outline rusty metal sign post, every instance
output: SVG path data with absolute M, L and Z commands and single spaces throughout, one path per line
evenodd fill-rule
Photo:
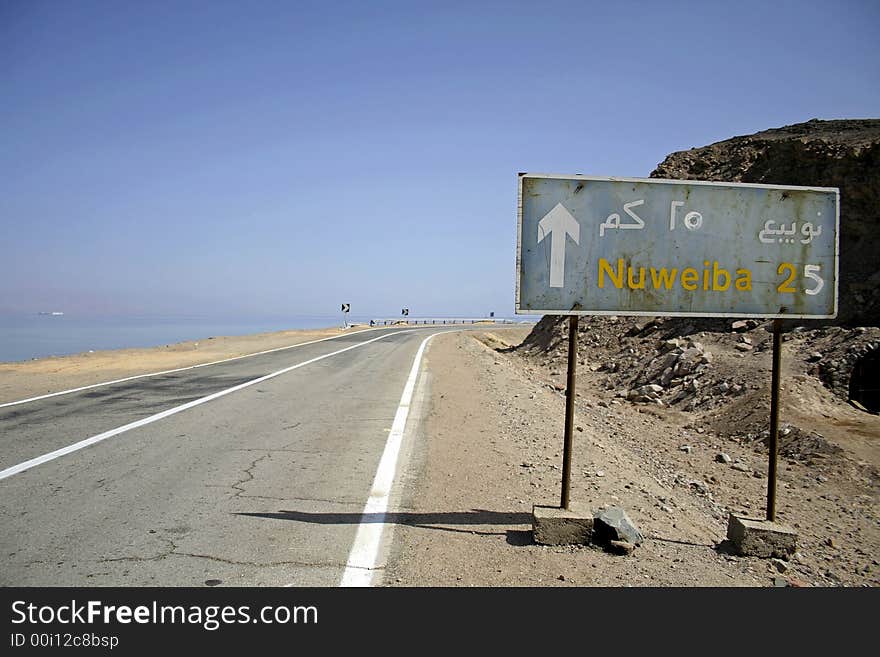
M 775 521 L 776 509 L 776 493 L 778 449 L 779 403 L 781 359 L 781 319 L 774 319 L 772 327 L 773 338 L 772 345 L 771 403 L 770 416 L 770 430 L 768 450 L 768 477 L 766 519 L 770 521 Z
M 767 520 L 775 519 L 782 319 L 827 319 L 837 317 L 839 252 L 839 189 L 739 183 L 520 173 L 518 203 L 516 314 L 569 315 L 569 348 L 561 508 L 569 509 L 578 325 L 578 315 L 616 315 L 774 318 L 767 507 Z
M 569 318 L 569 339 L 567 373 L 565 422 L 561 501 L 561 508 L 568 510 L 570 506 L 570 483 L 573 437 L 573 424 L 576 393 L 576 381 L 577 347 L 579 317 L 572 314 Z

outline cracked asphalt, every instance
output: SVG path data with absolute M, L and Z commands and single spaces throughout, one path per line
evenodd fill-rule
M 342 575 L 364 505 L 419 343 L 436 329 L 418 329 L 396 334 L 320 361 L 111 438 L 0 481 L 0 586 L 202 586 L 209 579 L 236 586 L 335 586 Z M 0 470 L 184 403 L 380 335 L 374 331 L 203 368 L 133 381 L 0 409 Z

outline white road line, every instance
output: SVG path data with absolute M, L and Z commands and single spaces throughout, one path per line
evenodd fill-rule
M 362 518 L 339 587 L 366 587 L 371 585 L 374 574 L 378 567 L 377 563 L 380 551 L 390 493 L 394 482 L 398 458 L 423 353 L 429 340 L 440 333 L 454 331 L 441 331 L 424 339 L 417 352 L 398 407 L 372 486 L 369 497 L 362 513 Z
M 11 402 L 0 403 L 0 408 L 16 405 L 95 388 L 143 378 L 156 376 L 184 371 L 266 354 L 296 348 L 342 337 L 353 334 L 348 333 L 286 346 L 200 364 L 156 372 L 137 375 L 105 382 L 98 383 Z M 362 333 L 377 330 L 375 327 L 357 332 Z
M 149 424 L 248 387 L 265 381 L 313 363 L 350 350 L 360 347 L 396 334 L 409 332 L 405 330 L 384 334 L 380 336 L 303 362 L 195 400 L 91 437 L 65 447 L 10 467 L 0 471 L 0 480 L 4 479 L 50 461 L 123 433 Z

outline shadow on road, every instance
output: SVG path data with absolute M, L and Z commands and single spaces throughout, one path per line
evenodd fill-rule
M 435 525 L 513 525 L 532 524 L 532 515 L 528 513 L 502 512 L 475 509 L 467 512 L 439 512 L 427 513 L 405 512 L 375 513 L 314 513 L 298 511 L 283 510 L 276 513 L 238 513 L 237 515 L 278 520 L 285 520 L 321 524 L 354 524 L 381 523 L 394 524 L 446 531 L 480 534 L 485 533 L 472 530 L 463 530 Z

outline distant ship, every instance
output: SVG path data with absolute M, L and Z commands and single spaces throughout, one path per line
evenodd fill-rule
M 39 312 L 38 315 L 59 316 L 63 316 L 64 314 L 63 312 L 55 311 L 51 312 Z

